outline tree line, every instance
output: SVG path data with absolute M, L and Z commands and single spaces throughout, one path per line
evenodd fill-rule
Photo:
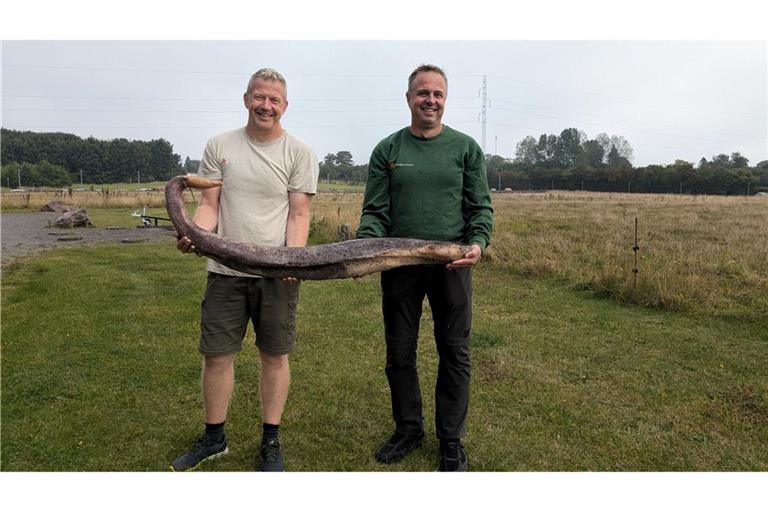
M 750 167 L 748 159 L 739 153 L 713 155 L 711 161 L 703 157 L 696 165 L 681 159 L 667 165 L 632 166 L 633 148 L 624 137 L 602 133 L 591 139 L 586 133 L 575 128 L 567 128 L 559 134 L 541 134 L 538 138 L 527 136 L 517 144 L 514 159 L 486 153 L 486 169 L 489 187 L 500 190 L 578 190 L 618 192 L 706 194 L 752 194 L 763 191 L 768 193 L 768 159 Z M 356 165 L 349 150 L 327 154 L 320 164 L 320 180 L 325 181 L 338 181 L 361 184 L 366 182 L 367 165 Z
M 508 159 L 495 155 L 487 155 L 487 168 L 489 184 L 502 190 L 506 188 L 539 190 L 546 189 L 655 193 L 722 194 L 751 194 L 761 191 L 768 191 L 768 159 L 750 168 L 748 158 L 737 152 L 714 155 L 710 161 L 703 156 L 697 164 L 677 159 L 673 164 L 636 167 L 632 166 L 633 149 L 624 137 L 601 133 L 591 140 L 585 133 L 574 128 L 567 128 L 558 135 L 545 133 L 536 138 L 527 136 L 517 144 L 514 159 Z
M 696 164 L 681 160 L 665 165 L 632 166 L 633 149 L 629 141 L 620 136 L 602 133 L 591 139 L 577 128 L 567 128 L 559 134 L 542 134 L 537 138 L 528 135 L 517 144 L 514 158 L 506 158 L 499 155 L 486 154 L 486 168 L 489 186 L 501 190 L 544 190 L 548 189 L 623 192 L 708 194 L 750 194 L 768 190 L 768 159 L 750 167 L 748 159 L 739 153 L 713 155 L 711 159 L 703 158 Z M 40 186 L 63 187 L 77 182 L 100 183 L 164 181 L 178 173 L 196 173 L 200 161 L 186 158 L 182 165 L 169 142 L 164 139 L 145 141 L 83 139 L 72 134 L 26 132 L 2 129 L 0 154 L 2 158 L 2 186 L 18 187 L 20 177 L 22 186 Z M 356 164 L 350 151 L 327 153 L 320 163 L 320 181 L 365 184 L 368 164 Z
M 174 153 L 172 145 L 163 138 L 146 141 L 132 141 L 122 138 L 104 141 L 91 137 L 84 139 L 72 134 L 60 133 L 43 133 L 2 129 L 0 135 L 0 153 L 2 168 L 2 186 L 17 186 L 20 176 L 23 186 L 66 186 L 79 182 L 100 184 L 107 183 L 164 181 L 181 172 L 180 156 Z M 67 179 L 62 170 L 68 175 Z

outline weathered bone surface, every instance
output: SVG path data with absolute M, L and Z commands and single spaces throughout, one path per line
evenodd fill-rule
M 470 250 L 469 246 L 452 243 L 399 238 L 380 238 L 353 240 L 330 244 L 308 247 L 278 247 L 254 246 L 226 239 L 197 226 L 188 214 L 183 202 L 183 193 L 186 188 L 212 188 L 222 183 L 194 176 L 177 176 L 170 180 L 165 188 L 166 206 L 170 218 L 179 236 L 186 236 L 191 240 L 197 252 L 237 271 L 265 277 L 294 277 L 307 280 L 337 279 L 357 277 L 406 265 L 433 264 L 443 264 L 460 259 Z

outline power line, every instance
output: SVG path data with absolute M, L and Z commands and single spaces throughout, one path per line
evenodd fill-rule
M 245 109 L 231 110 L 188 110 L 166 109 L 159 110 L 143 109 L 75 109 L 53 108 L 15 108 L 3 108 L 2 111 L 46 112 L 83 112 L 106 113 L 206 113 L 221 114 L 244 113 Z M 395 109 L 369 109 L 347 110 L 300 110 L 290 109 L 286 113 L 350 113 L 373 112 L 406 112 L 402 107 Z M 467 107 L 453 107 L 452 110 L 476 110 L 475 108 Z
M 125 68 L 90 66 L 72 66 L 37 64 L 11 64 L 3 63 L 2 68 L 37 69 L 50 69 L 84 71 L 127 72 L 174 73 L 212 75 L 237 75 L 241 76 L 250 75 L 250 72 L 234 71 L 188 70 L 161 69 L 151 68 Z M 523 81 L 513 77 L 494 75 L 465 74 L 467 75 L 455 75 L 456 78 L 479 77 L 488 77 L 511 82 L 526 87 L 549 88 L 581 94 L 596 96 L 627 102 L 646 102 L 635 98 L 630 98 L 602 92 L 598 92 L 563 86 Z M 366 78 L 403 78 L 400 74 L 341 73 L 340 73 L 292 73 L 290 77 L 320 77 L 343 78 L 359 77 Z M 727 115 L 759 120 L 763 120 L 764 118 L 743 113 L 723 112 L 711 112 L 720 115 Z M 651 106 L 651 108 L 671 108 L 681 110 L 700 112 L 699 108 L 676 105 L 669 105 L 665 106 Z
M 481 145 L 484 155 L 486 151 L 486 133 L 487 111 L 488 104 L 487 91 L 487 79 L 485 75 L 483 75 L 482 80 L 482 87 L 481 91 L 482 97 L 481 118 L 482 126 L 482 143 Z
M 149 68 L 128 68 L 112 67 L 90 66 L 71 66 L 40 64 L 9 64 L 3 63 L 2 68 L 41 69 L 53 69 L 62 70 L 85 71 L 124 72 L 172 73 L 187 74 L 220 75 L 227 75 L 250 76 L 253 71 L 233 71 L 221 70 L 217 71 L 209 70 L 189 70 Z M 359 73 L 290 73 L 291 77 L 301 76 L 304 77 L 358 77 L 371 78 L 394 77 L 402 78 L 402 74 L 381 74 Z
M 124 101 L 129 100 L 142 101 L 146 100 L 155 101 L 233 101 L 237 99 L 236 97 L 219 98 L 205 97 L 146 97 L 124 96 L 98 96 L 46 95 L 23 95 L 3 94 L 2 98 L 48 98 L 52 99 L 115 100 Z M 368 98 L 338 98 L 316 99 L 310 98 L 290 99 L 290 103 L 303 102 L 356 102 L 387 101 L 404 102 L 403 98 L 395 98 L 391 97 L 385 98 Z M 453 101 L 460 100 L 476 100 L 477 98 L 473 96 L 465 96 L 457 97 L 451 96 L 447 98 Z
M 172 126 L 166 125 L 133 125 L 129 126 L 125 125 L 66 125 L 66 129 L 100 128 L 113 129 L 178 129 L 232 129 L 232 124 L 225 125 L 197 125 L 193 126 L 187 125 Z M 373 127 L 406 126 L 408 123 L 398 122 L 390 122 L 392 123 L 362 124 L 290 124 L 285 126 L 290 130 L 297 128 L 348 128 Z M 16 124 L 11 125 L 20 128 L 44 128 L 49 129 L 62 128 L 63 125 Z M 475 124 L 479 121 L 473 120 L 454 120 L 449 124 Z M 12 127 L 3 127 L 7 129 L 16 129 Z
M 106 113 L 196 113 L 223 114 L 242 113 L 243 109 L 233 110 L 170 109 L 97 109 L 79 108 L 75 109 L 69 108 L 29 108 L 5 107 L 2 111 L 51 112 L 83 112 Z M 755 140 L 762 140 L 761 138 L 749 135 L 713 131 L 704 129 L 686 128 L 635 120 L 616 118 L 588 113 L 524 103 L 503 99 L 498 101 L 530 107 L 588 116 L 622 122 L 637 123 L 653 127 L 658 127 L 687 132 L 704 132 L 719 135 Z M 290 109 L 289 113 L 351 113 L 374 112 L 402 112 L 401 107 L 391 109 L 347 109 L 343 110 L 319 109 L 312 110 Z M 590 124 L 600 124 L 587 121 L 575 121 L 561 117 L 500 107 L 494 109 L 541 117 L 549 117 L 569 122 L 573 124 L 585 123 Z M 483 98 L 483 110 L 481 114 L 481 120 L 486 119 L 486 100 Z M 474 108 L 451 106 L 451 110 L 475 110 Z M 634 128 L 618 127 L 619 129 L 638 130 Z M 713 139 L 700 139 L 713 142 Z
M 630 98 L 599 92 L 589 91 L 570 87 L 521 81 L 515 78 L 495 75 L 487 75 L 490 77 L 498 79 L 510 81 L 526 87 L 538 87 L 551 88 L 565 91 L 569 91 L 580 94 L 604 97 L 626 102 L 632 102 L 636 103 L 641 102 L 645 104 L 645 100 L 641 100 L 636 98 Z M 700 113 L 700 108 L 694 107 L 688 107 L 677 105 L 671 105 L 655 106 L 651 105 L 651 108 L 675 109 L 691 111 Z M 763 120 L 766 118 L 742 113 L 722 112 L 710 111 L 711 113 L 721 115 L 728 115 L 758 120 Z

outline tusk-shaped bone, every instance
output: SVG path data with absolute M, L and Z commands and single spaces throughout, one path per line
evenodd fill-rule
M 197 252 L 237 271 L 259 276 L 280 278 L 291 277 L 308 280 L 336 279 L 357 277 L 406 265 L 443 264 L 460 259 L 470 250 L 469 246 L 454 243 L 400 238 L 380 238 L 362 239 L 308 247 L 279 247 L 253 246 L 241 242 L 229 240 L 200 228 L 189 216 L 183 202 L 183 193 L 186 188 L 210 188 L 223 185 L 222 183 L 195 176 L 176 176 L 167 183 L 165 190 L 166 208 L 179 237 L 186 236 L 191 240 Z

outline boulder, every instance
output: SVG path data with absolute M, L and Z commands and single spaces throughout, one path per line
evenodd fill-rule
M 54 226 L 64 228 L 83 227 L 92 226 L 92 223 L 89 216 L 84 208 L 73 207 L 67 210 L 59 217 L 54 222 Z
M 46 212 L 54 212 L 63 213 L 72 208 L 74 208 L 73 206 L 64 204 L 60 201 L 54 200 L 40 207 L 39 211 Z

